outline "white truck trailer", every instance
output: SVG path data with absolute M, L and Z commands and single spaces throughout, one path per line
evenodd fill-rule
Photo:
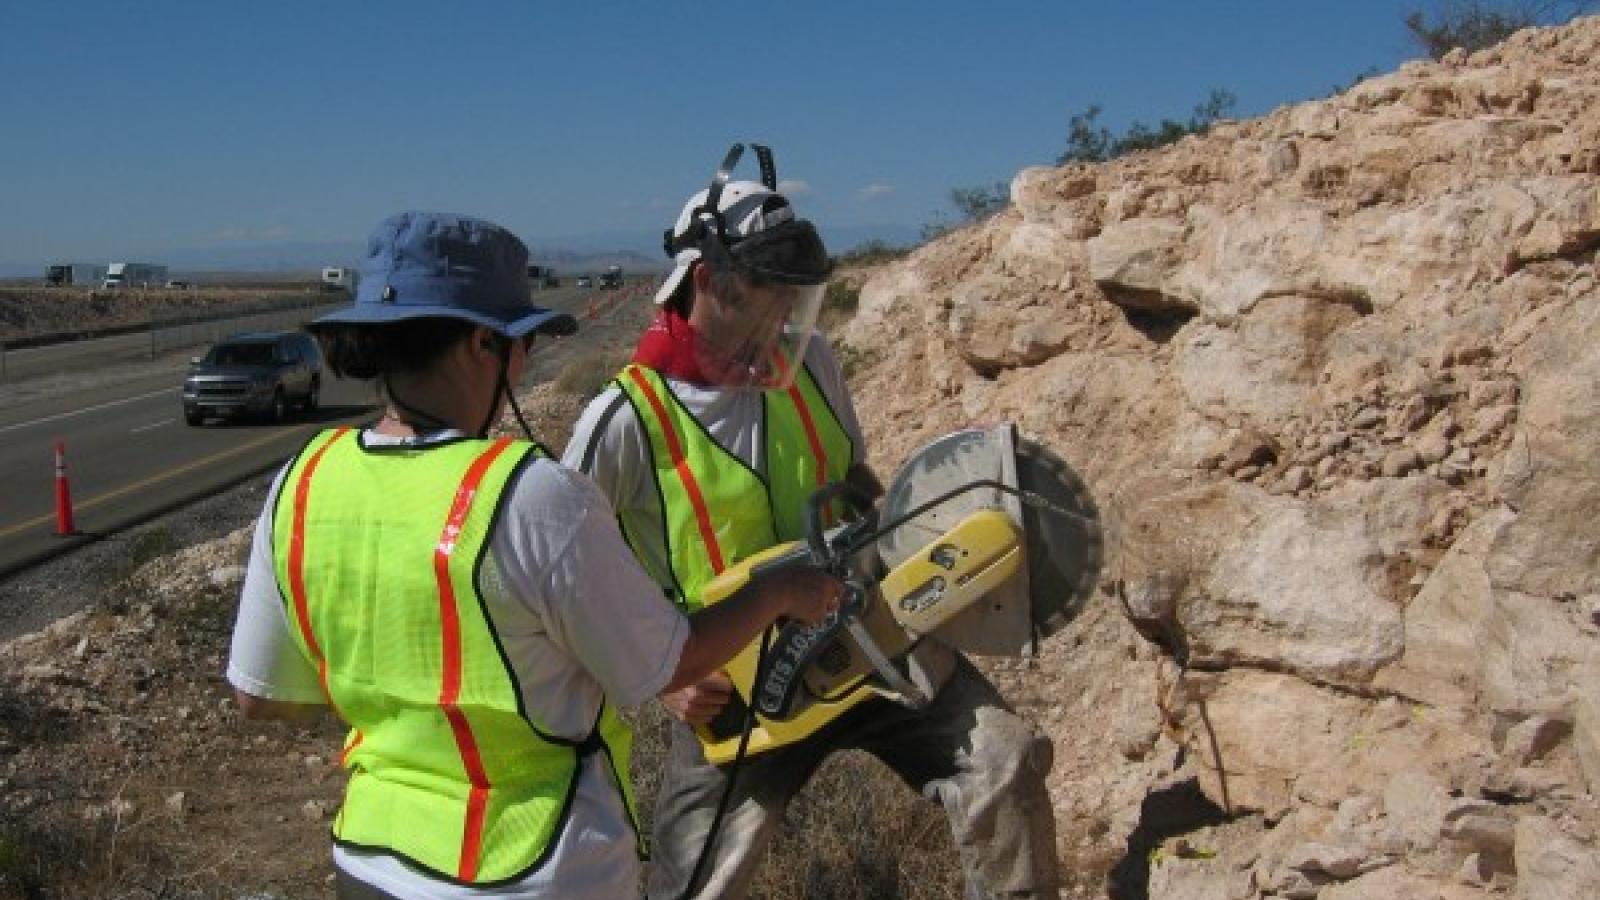
M 359 278 L 357 269 L 346 267 L 326 267 L 322 269 L 321 278 L 323 290 L 340 290 L 355 291 Z
M 76 263 L 61 263 L 48 265 L 44 283 L 54 286 L 78 286 L 97 287 L 103 282 L 108 268 L 104 265 Z
M 168 268 L 163 265 L 128 262 L 113 262 L 108 265 L 101 287 L 107 289 L 117 289 L 127 287 L 162 287 L 167 280 Z

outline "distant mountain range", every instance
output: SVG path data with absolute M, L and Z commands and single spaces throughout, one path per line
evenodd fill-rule
M 329 241 L 238 244 L 137 254 L 132 260 L 166 265 L 173 274 L 236 272 L 315 272 L 326 266 L 359 266 L 365 245 L 358 241 Z M 666 271 L 671 264 L 660 248 L 660 236 L 635 233 L 613 233 L 534 240 L 531 247 L 532 263 L 551 266 L 559 273 L 578 274 L 618 264 L 630 272 Z M 833 252 L 844 252 L 874 240 L 898 246 L 909 246 L 920 240 L 917 228 L 890 225 L 824 229 L 824 238 Z M 46 265 L 64 262 L 111 262 L 81 254 L 68 259 L 0 262 L 0 278 L 42 278 Z

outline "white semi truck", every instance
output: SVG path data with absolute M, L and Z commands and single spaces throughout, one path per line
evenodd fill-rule
M 338 290 L 355 291 L 359 278 L 357 269 L 346 267 L 326 267 L 322 269 L 321 278 L 323 290 Z
M 54 286 L 80 286 L 97 287 L 104 281 L 108 268 L 104 265 L 76 263 L 61 263 L 48 265 L 44 283 Z
M 127 287 L 162 287 L 167 280 L 168 268 L 163 265 L 128 262 L 113 262 L 108 265 L 101 287 L 105 289 L 117 289 Z

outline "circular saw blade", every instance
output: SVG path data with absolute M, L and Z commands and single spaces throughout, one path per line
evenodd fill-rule
M 1009 426 L 985 430 L 963 430 L 939 438 L 920 450 L 897 472 L 888 489 L 879 521 L 890 522 L 943 494 L 981 480 L 994 480 L 1010 484 L 1033 497 L 1025 500 L 988 486 L 972 489 L 954 495 L 879 538 L 878 548 L 884 562 L 893 569 L 930 544 L 968 515 L 981 509 L 1004 509 L 1023 530 L 1027 565 L 1027 599 L 1033 639 L 1042 639 L 1060 630 L 1080 613 L 1096 589 L 1103 559 L 1103 534 L 1098 511 L 1084 482 L 1061 457 L 1035 441 L 1018 436 Z M 960 647 L 960 634 L 947 636 Z

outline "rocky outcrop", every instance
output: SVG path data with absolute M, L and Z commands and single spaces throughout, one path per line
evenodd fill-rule
M 1083 892 L 1159 898 L 1593 896 L 1600 856 L 1600 536 L 1600 289 L 1600 18 L 1526 31 L 1488 51 L 1411 64 L 1327 100 L 1297 105 L 1109 164 L 1030 169 L 1015 177 L 1008 211 L 927 246 L 868 281 L 844 341 L 878 467 L 887 471 L 922 442 L 965 423 L 1007 419 L 1057 450 L 1087 477 L 1114 530 L 1105 602 L 1045 647 L 1037 668 L 995 663 L 998 680 L 1054 734 L 1061 849 Z M 1118 616 L 1110 590 L 1173 584 L 1194 660 L 1182 675 Z

